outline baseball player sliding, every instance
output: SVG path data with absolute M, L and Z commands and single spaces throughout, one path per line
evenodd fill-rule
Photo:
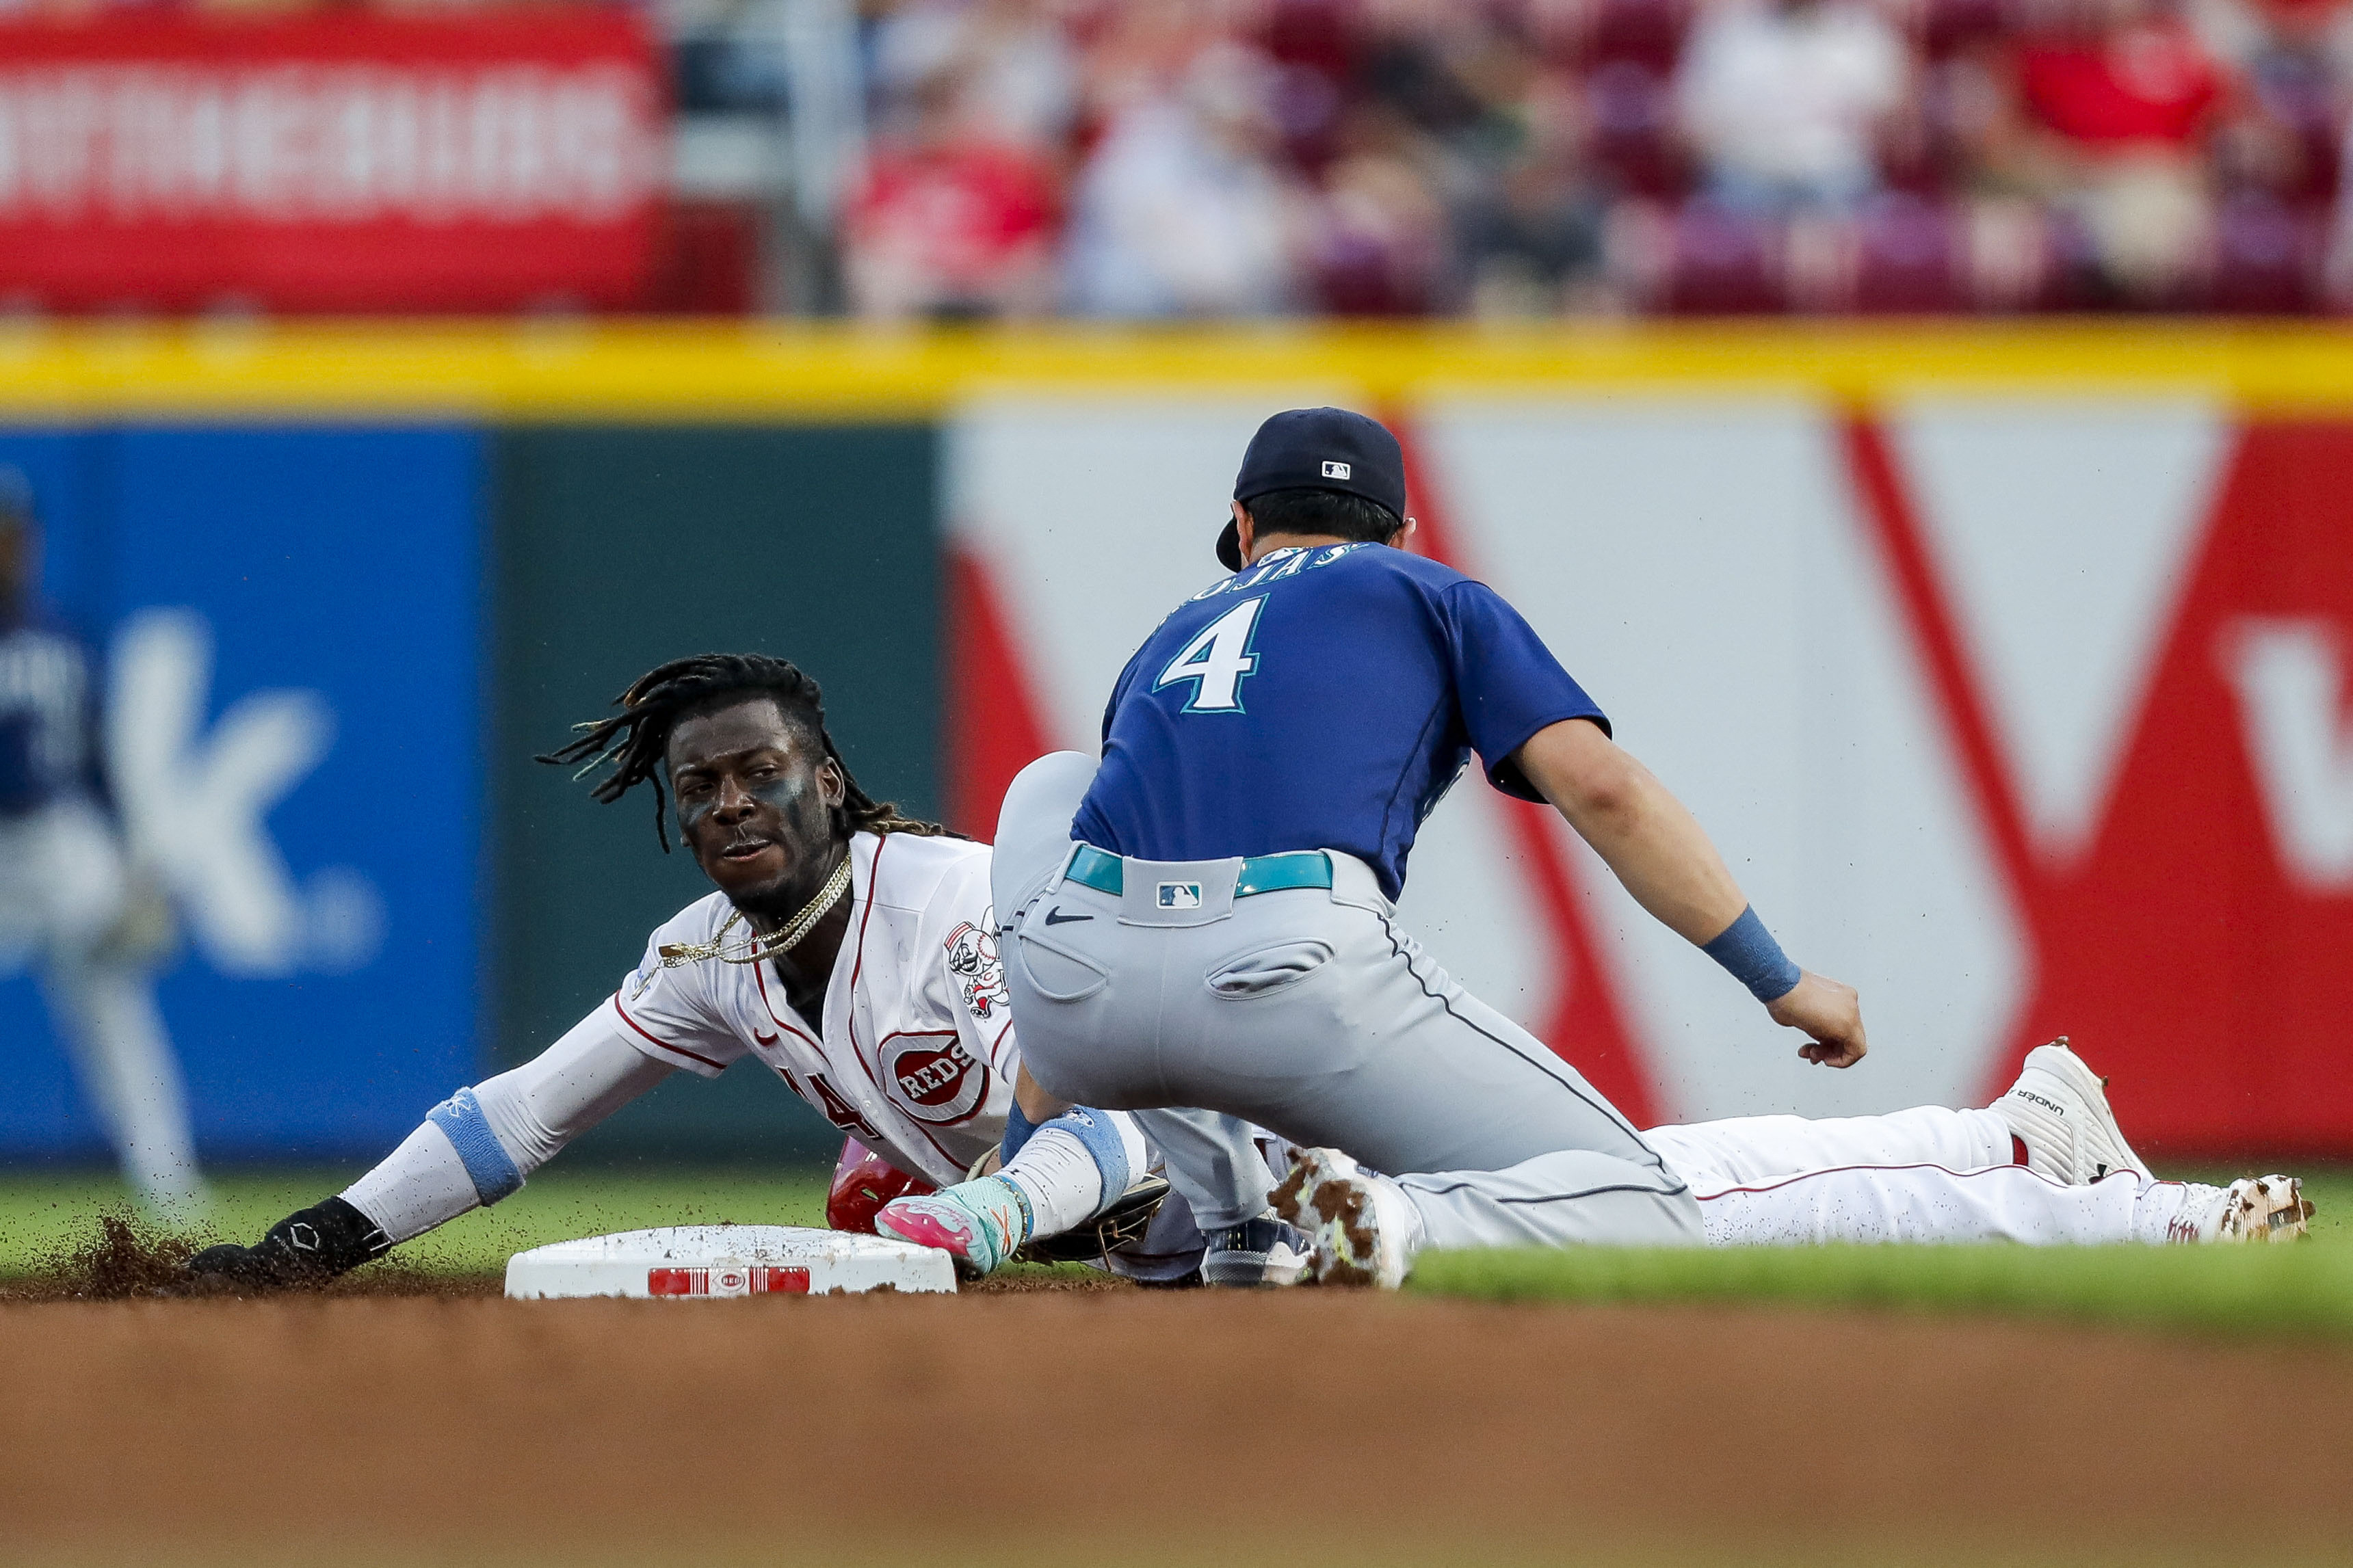
M 1030 1071 L 1053 1094 L 1114 1109 L 1196 1104 L 1259 1124 L 1303 1149 L 1272 1196 L 1276 1213 L 1312 1232 L 1318 1279 L 1396 1286 L 1423 1247 L 1852 1241 L 2216 1241 L 2299 1236 L 2310 1212 L 2295 1180 L 2273 1176 L 2220 1188 L 2153 1181 L 2116 1125 L 2098 1079 L 2060 1041 L 2038 1049 L 1995 1107 L 1820 1121 L 1772 1116 L 1639 1132 L 1575 1070 L 1527 1032 L 1464 991 L 1393 918 L 1418 827 L 1477 751 L 1495 788 L 1556 806 L 1643 907 L 1746 984 L 1810 1063 L 1849 1069 L 1867 1052 L 1856 992 L 1786 957 L 1693 816 L 1612 739 L 1609 721 L 1514 610 L 1489 587 L 1399 548 L 1412 534 L 1398 443 L 1373 420 L 1327 407 L 1275 415 L 1249 445 L 1218 553 L 1230 573 L 1176 607 L 1128 663 L 1110 698 L 1101 763 L 1073 752 L 1044 757 L 1018 777 L 1004 805 L 992 874 L 1008 992 Z
M 702 655 L 654 668 L 616 700 L 619 710 L 545 761 L 611 766 L 594 794 L 607 804 L 650 784 L 658 834 L 667 850 L 666 786 L 681 837 L 717 889 L 658 929 L 618 991 L 534 1060 L 451 1096 L 380 1163 L 340 1194 L 281 1220 L 256 1247 L 215 1246 L 192 1259 L 193 1269 L 258 1286 L 298 1283 L 342 1272 L 461 1214 L 503 1199 L 573 1139 L 680 1069 L 709 1078 L 750 1054 L 853 1140 L 906 1174 L 936 1185 L 956 1184 L 992 1152 L 1003 1169 L 964 1188 L 985 1195 L 991 1223 L 962 1237 L 902 1210 L 902 1232 L 955 1251 L 965 1272 L 984 1273 L 1021 1246 L 1124 1215 L 1113 1267 L 1147 1279 L 1199 1270 L 1208 1284 L 1287 1282 L 1304 1263 L 1293 1232 L 1264 1218 L 1264 1164 L 1246 1127 L 1206 1113 L 1155 1110 L 1139 1117 L 1056 1106 L 1023 1078 L 990 909 L 989 850 L 867 796 L 828 733 L 818 686 L 791 664 L 756 655 Z M 1233 1194 L 1180 1183 L 1187 1203 L 1151 1206 L 1166 1184 L 1146 1173 L 1158 1158 L 1146 1131 L 1162 1146 L 1187 1149 L 1188 1169 L 1250 1173 Z

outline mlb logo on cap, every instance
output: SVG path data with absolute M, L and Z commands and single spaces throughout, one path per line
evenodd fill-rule
M 1188 882 L 1162 882 L 1157 885 L 1157 908 L 1167 910 L 1198 909 L 1202 904 L 1202 889 L 1200 884 Z
M 1327 479 L 1345 480 L 1352 477 L 1352 466 L 1345 462 L 1326 460 L 1322 463 L 1322 476 Z

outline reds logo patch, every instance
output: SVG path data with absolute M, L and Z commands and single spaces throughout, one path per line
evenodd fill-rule
M 896 1036 L 884 1043 L 881 1064 L 903 1109 L 915 1119 L 938 1125 L 959 1121 L 972 1116 L 986 1100 L 990 1079 L 989 1068 L 969 1056 L 955 1033 Z
M 945 944 L 947 968 L 958 985 L 963 1004 L 975 1018 L 987 1022 L 996 1022 L 1008 1007 L 1007 983 L 999 954 L 992 910 L 985 915 L 982 927 L 964 922 L 952 931 Z

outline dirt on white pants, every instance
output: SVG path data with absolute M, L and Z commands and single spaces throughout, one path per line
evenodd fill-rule
M 2013 1241 L 2032 1246 L 2163 1241 L 2184 1197 L 2181 1184 L 2152 1182 L 2124 1171 L 2091 1185 L 2068 1187 L 2015 1163 L 2009 1128 L 1992 1110 L 1920 1107 L 1883 1116 L 1817 1120 L 1778 1115 L 1652 1128 L 1643 1137 L 1694 1190 L 1708 1246 Z

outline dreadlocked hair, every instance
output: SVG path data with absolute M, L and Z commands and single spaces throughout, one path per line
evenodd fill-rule
M 575 726 L 575 739 L 536 762 L 577 767 L 576 779 L 608 763 L 612 770 L 594 784 L 591 797 L 603 804 L 616 803 L 640 783 L 651 784 L 658 839 L 669 852 L 664 776 L 667 743 L 677 722 L 691 712 L 720 705 L 729 698 L 771 698 L 787 721 L 813 732 L 844 783 L 844 800 L 831 809 L 833 833 L 841 839 L 857 831 L 963 837 L 940 825 L 907 816 L 893 803 L 874 801 L 854 779 L 827 728 L 818 683 L 788 661 L 763 655 L 711 653 L 673 660 L 647 672 L 613 700 L 619 712 Z

